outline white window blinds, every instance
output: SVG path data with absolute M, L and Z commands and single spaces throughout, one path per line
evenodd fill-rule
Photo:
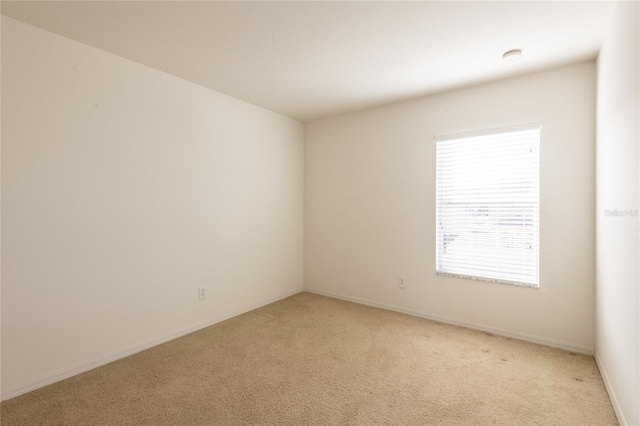
M 437 137 L 436 230 L 436 269 L 439 274 L 451 275 L 537 287 L 539 283 L 539 141 L 540 129 L 538 125 L 471 134 Z

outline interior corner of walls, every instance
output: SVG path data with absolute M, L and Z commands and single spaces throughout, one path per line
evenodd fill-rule
M 307 200 L 305 290 L 319 289 L 419 309 L 422 314 L 441 313 L 448 321 L 475 328 L 491 325 L 497 334 L 518 332 L 518 338 L 593 355 L 593 269 L 583 265 L 593 265 L 595 242 L 593 223 L 594 195 L 595 63 L 589 60 L 552 69 L 420 98 L 312 122 L 307 128 L 308 143 L 306 196 Z M 434 228 L 423 225 L 434 221 L 436 189 L 434 134 L 503 127 L 539 121 L 545 130 L 541 166 L 541 227 L 545 273 L 545 286 L 531 298 L 508 287 L 485 289 L 460 286 L 470 291 L 459 297 L 443 278 L 434 276 L 429 265 L 435 258 Z M 412 286 L 413 300 L 394 291 L 393 277 L 408 269 L 421 286 Z M 550 311 L 550 317 L 540 322 L 539 311 Z M 477 298 L 473 309 L 467 309 L 473 298 Z M 567 161 L 571 161 L 572 173 L 567 173 Z M 496 309 L 499 300 L 508 308 Z M 563 321 L 568 311 L 573 321 Z M 380 213 L 371 216 L 372 207 Z
M 225 314 L 237 314 L 248 305 L 287 292 L 293 294 L 302 291 L 303 181 L 302 122 L 223 95 L 193 83 L 47 31 L 3 16 L 2 67 L 3 141 L 2 246 L 5 259 L 3 290 L 4 335 L 18 336 L 1 349 L 4 368 L 2 395 L 12 394 L 24 384 L 37 386 L 124 355 L 132 343 L 138 342 L 132 350 L 194 324 L 203 324 Z M 195 297 L 197 288 L 204 283 L 221 295 L 202 303 Z M 20 249 L 23 244 L 35 238 L 41 243 L 35 256 Z M 48 350 L 64 339 L 66 350 Z M 113 331 L 126 326 L 126 334 Z M 49 329 L 40 325 L 49 320 Z
M 618 420 L 621 426 L 629 425 L 629 423 L 627 422 L 623 411 L 614 388 L 611 382 L 608 374 L 604 366 L 599 357 L 598 351 L 596 351 L 594 355 L 595 361 L 599 371 L 601 375 L 606 389 Z

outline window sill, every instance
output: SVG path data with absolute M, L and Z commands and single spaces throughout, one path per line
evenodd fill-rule
M 501 284 L 505 284 L 536 289 L 540 288 L 539 287 L 539 283 L 530 283 L 524 282 L 499 279 L 490 278 L 467 275 L 462 274 L 448 273 L 436 271 L 436 275 L 444 276 L 449 277 L 466 279 L 496 283 Z

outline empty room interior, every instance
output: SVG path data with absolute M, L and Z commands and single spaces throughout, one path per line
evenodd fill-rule
M 214 424 L 366 425 L 593 424 L 640 425 L 640 31 L 639 1 L 466 2 L 1 1 L 1 144 L 0 421 L 3 425 Z

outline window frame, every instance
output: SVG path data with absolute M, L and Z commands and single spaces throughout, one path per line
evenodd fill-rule
M 533 288 L 540 288 L 540 249 L 541 245 L 540 220 L 540 214 L 541 166 L 541 151 L 542 127 L 540 123 L 531 123 L 521 125 L 486 129 L 475 131 L 461 132 L 435 135 L 435 168 L 436 172 L 435 187 L 435 250 L 435 271 L 437 275 L 512 285 Z M 536 212 L 535 219 L 535 233 L 537 238 L 535 260 L 535 281 L 513 279 L 507 278 L 468 274 L 463 272 L 447 271 L 440 270 L 441 241 L 442 235 L 439 222 L 441 201 L 439 196 L 440 172 L 439 153 L 438 149 L 439 143 L 478 137 L 482 137 L 523 131 L 537 131 L 537 197 L 535 201 Z

